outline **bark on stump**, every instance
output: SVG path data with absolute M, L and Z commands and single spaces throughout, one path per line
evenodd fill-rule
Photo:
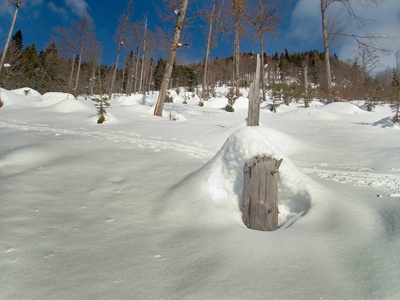
M 252 158 L 250 166 L 245 163 L 244 170 L 244 178 L 243 199 L 242 210 L 244 223 L 248 228 L 263 231 L 275 231 L 278 227 L 278 186 L 279 174 L 278 170 L 282 161 L 271 157 L 263 156 L 264 157 L 257 156 Z

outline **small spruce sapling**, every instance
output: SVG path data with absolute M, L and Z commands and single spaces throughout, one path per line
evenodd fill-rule
M 227 100 L 228 98 L 228 103 L 225 108 L 225 110 L 229 112 L 233 112 L 235 111 L 233 107 L 234 104 L 237 98 L 236 94 L 235 96 L 235 91 L 233 87 L 232 87 L 228 89 L 228 93 L 226 95 Z
M 104 122 L 105 120 L 105 116 L 107 113 L 106 108 L 110 107 L 107 96 L 100 95 L 99 97 L 93 97 L 92 100 L 96 102 L 95 105 L 98 111 L 98 114 L 99 118 L 97 121 L 98 124 L 100 124 Z
M 279 107 L 280 104 L 278 103 L 281 101 L 283 90 L 282 92 L 281 85 L 277 84 L 273 84 L 271 87 L 270 94 L 270 98 L 271 98 L 273 102 L 268 105 L 271 112 L 272 112 L 276 113 L 277 107 Z
M 375 109 L 375 105 L 374 101 L 370 100 L 366 100 L 364 105 L 365 105 L 366 110 L 370 112 L 371 112 Z
M 95 103 L 95 107 L 97 108 L 98 112 L 99 119 L 97 121 L 98 124 L 100 124 L 104 122 L 105 120 L 106 108 L 110 107 L 110 105 L 106 96 L 104 96 L 102 92 L 101 77 L 100 64 L 98 70 L 99 87 L 100 95 L 95 97 L 92 97 L 92 101 L 96 102 Z

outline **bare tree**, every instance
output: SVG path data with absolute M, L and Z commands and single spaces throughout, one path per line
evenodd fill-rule
M 377 54 L 377 50 L 372 48 L 367 47 L 363 45 L 359 45 L 358 50 L 355 56 L 355 61 L 360 65 L 362 73 L 362 79 L 365 80 L 366 76 L 369 74 L 378 67 L 379 67 L 380 63 L 379 57 Z
M 162 116 L 163 109 L 167 91 L 170 81 L 177 50 L 179 47 L 184 46 L 180 42 L 181 31 L 185 21 L 185 15 L 187 10 L 188 4 L 188 0 L 180 0 L 180 4 L 178 8 L 177 3 L 170 2 L 171 6 L 174 10 L 174 13 L 177 17 L 175 25 L 174 34 L 171 43 L 164 74 L 161 87 L 159 94 L 157 103 L 154 111 L 154 115 L 158 116 Z
M 223 2 L 219 2 L 217 0 L 213 0 L 213 2 L 211 10 L 205 12 L 204 14 L 204 18 L 208 24 L 208 28 L 207 45 L 205 58 L 204 69 L 203 80 L 202 101 L 204 101 L 208 99 L 209 95 L 209 88 L 207 79 L 208 73 L 208 68 L 210 52 L 212 38 L 213 32 L 213 27 L 217 17 L 219 17 L 221 13 L 223 5 L 224 5 L 224 0 L 221 1 Z M 218 2 L 219 3 L 219 7 L 217 7 Z M 217 13 L 218 10 L 218 15 Z
M 147 31 L 148 19 L 147 14 L 146 14 L 144 22 L 144 33 L 142 47 L 142 63 L 141 70 L 139 87 L 139 91 L 144 93 L 144 88 L 142 89 L 143 85 L 144 87 L 143 81 L 145 74 L 146 56 L 146 50 L 147 52 L 146 46 L 147 40 L 146 42 L 147 36 Z
M 12 22 L 10 28 L 6 42 L 1 59 L 0 64 L 0 73 L 1 73 L 4 62 L 8 47 L 11 37 L 12 33 L 15 23 L 18 11 L 23 1 L 21 0 L 10 0 L 8 5 L 15 5 L 15 9 Z
M 395 67 L 397 72 L 399 73 L 400 69 L 400 52 L 398 49 L 395 53 Z
M 78 42 L 79 36 L 75 22 L 69 29 L 62 27 L 57 27 L 53 29 L 53 34 L 52 39 L 60 50 L 62 55 L 71 61 L 71 66 L 69 79 L 68 84 L 68 92 L 72 92 L 72 85 L 75 66 L 76 60 L 76 54 L 78 47 Z
M 284 7 L 280 0 L 254 0 L 258 2 L 257 4 L 251 2 L 250 13 L 251 24 L 255 29 L 257 37 L 258 36 L 260 44 L 261 60 L 261 84 L 263 96 L 263 100 L 266 101 L 265 94 L 265 73 L 264 64 L 265 66 L 264 57 L 264 36 L 266 33 L 272 35 L 277 31 L 277 25 L 281 20 L 281 16 L 284 12 Z
M 240 43 L 241 32 L 242 20 L 242 16 L 246 14 L 245 6 L 246 0 L 230 0 L 233 8 L 234 28 L 234 44 L 233 61 L 234 59 L 233 68 L 233 82 L 235 89 L 235 93 L 236 97 L 239 97 L 240 93 L 239 79 L 239 75 Z
M 326 74 L 327 88 L 327 102 L 330 103 L 333 101 L 332 92 L 332 84 L 330 63 L 329 50 L 329 44 L 330 40 L 336 36 L 345 36 L 354 38 L 357 42 L 359 44 L 366 46 L 370 46 L 369 41 L 376 39 L 376 37 L 371 36 L 367 35 L 365 36 L 361 36 L 353 34 L 347 34 L 340 30 L 336 30 L 335 25 L 338 25 L 338 18 L 333 18 L 337 20 L 335 21 L 328 22 L 327 12 L 329 7 L 337 4 L 344 8 L 348 18 L 350 18 L 355 21 L 359 28 L 363 27 L 366 21 L 356 14 L 353 7 L 355 5 L 361 5 L 365 7 L 372 4 L 376 5 L 383 0 L 320 0 L 320 4 L 322 21 L 322 29 L 324 49 L 325 70 Z
M 86 43 L 89 38 L 89 36 L 93 36 L 93 34 L 94 26 L 90 17 L 86 14 L 84 14 L 81 19 L 80 21 L 75 24 L 78 29 L 79 35 L 79 42 L 80 50 L 78 66 L 75 84 L 74 91 L 75 94 L 78 93 L 78 86 L 80 73 L 80 69 L 84 52 L 84 48 L 87 47 L 85 43 Z
M 129 20 L 133 10 L 133 7 L 132 0 L 128 0 L 128 3 L 126 11 L 123 14 L 119 19 L 119 25 L 117 29 L 117 33 L 115 37 L 115 40 L 117 44 L 117 56 L 116 63 L 115 63 L 112 77 L 110 90 L 109 94 L 109 98 L 111 101 L 112 97 L 113 91 L 115 81 L 116 73 L 118 66 L 119 59 L 121 50 L 129 24 Z
M 98 42 L 94 36 L 95 35 L 90 35 L 87 42 L 88 44 L 88 55 L 90 59 L 91 75 L 89 87 L 90 89 L 89 94 L 92 95 L 94 94 L 95 79 L 96 69 L 96 63 L 100 61 L 100 56 L 102 45 L 99 41 Z

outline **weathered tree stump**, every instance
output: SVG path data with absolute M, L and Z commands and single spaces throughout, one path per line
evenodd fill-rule
M 263 231 L 275 231 L 278 227 L 278 186 L 279 174 L 278 170 L 283 160 L 276 160 L 275 158 L 264 156 L 263 157 L 257 156 L 252 158 L 250 166 L 245 163 L 244 170 L 244 177 L 243 200 L 242 206 L 243 220 L 244 223 L 248 228 Z

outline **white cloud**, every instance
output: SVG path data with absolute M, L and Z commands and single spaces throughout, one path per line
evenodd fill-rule
M 47 7 L 53 12 L 59 14 L 63 16 L 65 16 L 69 13 L 68 12 L 64 7 L 60 7 L 55 4 L 55 3 L 51 1 L 51 2 L 48 3 Z
M 292 13 L 290 24 L 288 31 L 289 38 L 293 38 L 301 42 L 307 42 L 319 40 L 322 36 L 321 31 L 321 19 L 319 7 L 317 0 L 300 0 L 296 5 Z
M 360 6 L 353 6 L 354 10 L 357 15 L 365 19 L 375 20 L 366 24 L 364 29 L 358 28 L 355 22 L 351 22 L 349 18 L 345 19 L 344 32 L 350 34 L 384 36 L 397 36 L 397 39 L 383 39 L 380 46 L 393 51 L 400 50 L 400 44 L 399 32 L 400 24 L 400 9 L 399 0 L 386 0 L 381 3 L 379 7 L 371 6 L 367 8 Z M 316 0 L 299 0 L 296 5 L 292 13 L 290 24 L 287 35 L 300 43 L 320 43 L 320 49 L 322 49 L 322 43 L 320 1 Z M 342 38 L 339 44 L 335 44 L 331 52 L 336 52 L 340 58 L 345 59 L 351 56 L 356 49 L 356 44 L 354 39 L 350 38 Z M 393 55 L 389 56 L 388 55 L 380 54 L 382 64 L 393 66 L 394 62 Z M 334 10 L 344 17 L 346 15 L 343 7 L 336 5 L 335 8 L 331 7 L 331 14 L 335 14 Z
M 8 4 L 8 0 L 0 0 L 0 16 L 5 17 L 12 17 L 13 13 L 14 13 L 15 7 L 13 6 L 9 6 Z
M 78 15 L 76 16 L 82 17 L 83 15 L 88 13 L 88 9 L 89 7 L 88 3 L 84 0 L 65 0 L 65 2 L 66 6 L 70 8 L 73 14 Z

